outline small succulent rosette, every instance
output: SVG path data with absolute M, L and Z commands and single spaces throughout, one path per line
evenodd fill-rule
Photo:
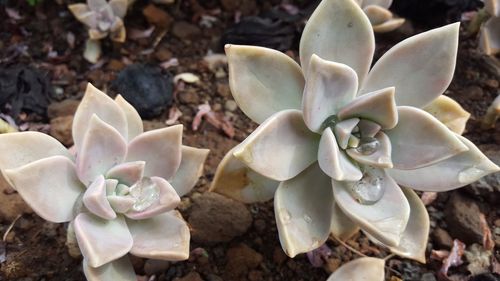
M 457 116 L 468 117 L 466 112 L 445 114 L 436 109 L 457 110 L 454 100 L 440 97 L 452 80 L 458 46 L 459 24 L 455 23 L 411 37 L 394 46 L 370 68 L 375 48 L 374 35 L 369 19 L 354 0 L 323 0 L 307 22 L 300 43 L 300 65 L 283 53 L 263 47 L 230 45 L 226 46 L 229 68 L 229 80 L 232 93 L 241 110 L 260 126 L 226 155 L 217 170 L 211 190 L 247 203 L 263 201 L 273 198 L 277 226 L 282 247 L 290 257 L 316 249 L 332 235 L 344 240 L 360 229 L 373 241 L 384 245 L 400 256 L 424 262 L 429 229 L 429 216 L 419 197 L 412 189 L 424 191 L 446 191 L 464 186 L 490 173 L 499 171 L 499 167 L 484 156 L 474 144 L 460 135 L 464 124 L 454 127 Z M 373 275 L 369 280 L 383 280 L 383 262 L 377 259 L 366 259 L 353 264 L 372 264 L 352 274 L 364 274 L 371 267 L 382 275 Z M 449 118 L 447 125 L 454 128 L 454 132 L 422 107 L 445 119 Z M 332 275 L 332 280 L 362 280 L 341 278 L 346 271 Z
M 76 157 L 54 138 L 39 132 L 12 133 L 0 135 L 0 167 L 4 177 L 40 217 L 55 223 L 71 222 L 68 231 L 74 231 L 78 245 L 84 257 L 83 267 L 87 280 L 136 280 L 136 276 L 126 253 L 146 258 L 170 260 L 184 260 L 188 258 L 190 234 L 187 224 L 175 209 L 180 202 L 180 197 L 190 191 L 200 176 L 208 150 L 182 146 L 182 124 L 144 133 L 141 119 L 136 110 L 119 95 L 114 100 L 89 84 L 75 115 L 72 130 L 76 151 Z
M 101 48 L 99 40 L 109 36 L 112 41 L 123 43 L 126 39 L 126 30 L 124 24 L 123 19 L 126 14 L 128 6 L 128 0 L 105 0 L 87 0 L 87 4 L 80 3 L 68 5 L 68 7 L 75 17 L 78 20 L 88 27 L 88 31 L 89 39 L 87 40 L 84 52 L 84 56 L 89 62 L 96 63 L 101 55 Z
M 500 53 L 500 0 L 484 0 L 485 8 L 490 17 L 482 26 L 480 32 L 480 46 L 483 51 L 488 55 L 495 55 Z
M 370 21 L 374 32 L 380 33 L 384 33 L 392 31 L 398 28 L 405 23 L 405 18 L 395 18 L 393 14 L 389 9 L 393 1 L 391 0 L 355 0 L 365 13 Z

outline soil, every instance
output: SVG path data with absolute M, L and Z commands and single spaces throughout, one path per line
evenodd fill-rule
M 19 13 L 22 19 L 13 19 L 0 4 L 2 21 L 0 28 L 0 66 L 5 67 L 20 64 L 30 65 L 42 71 L 53 85 L 52 102 L 81 98 L 88 80 L 100 89 L 108 89 L 119 70 L 131 63 L 146 63 L 157 65 L 176 57 L 180 64 L 163 71 L 173 74 L 192 72 L 202 80 L 196 84 L 185 84 L 177 89 L 172 106 L 178 108 L 183 114 L 178 121 L 184 125 L 184 143 L 192 146 L 210 148 L 210 152 L 203 175 L 196 187 L 183 201 L 182 213 L 185 218 L 189 217 L 191 199 L 207 191 L 218 164 L 227 151 L 244 139 L 256 126 L 238 109 L 234 111 L 227 110 L 226 102 L 232 99 L 227 86 L 227 70 L 212 72 L 202 60 L 208 51 L 221 52 L 219 39 L 234 20 L 237 7 L 241 8 L 241 14 L 250 15 L 265 11 L 281 1 L 256 1 L 252 0 L 230 1 L 180 1 L 170 6 L 157 5 L 170 19 L 166 20 L 160 16 L 160 25 L 151 36 L 139 39 L 130 39 L 124 44 L 105 43 L 103 60 L 94 66 L 81 58 L 87 31 L 69 13 L 65 6 L 49 0 L 32 7 L 21 1 L 10 1 L 8 7 Z M 333 240 L 327 242 L 333 253 L 322 267 L 313 267 L 304 254 L 290 260 L 281 250 L 274 218 L 272 202 L 247 206 L 253 218 L 252 226 L 244 234 L 225 243 L 211 244 L 190 243 L 193 251 L 189 261 L 163 264 L 155 273 L 155 279 L 144 277 L 139 280 L 248 280 L 252 281 L 307 280 L 325 280 L 333 270 L 359 255 Z M 17 218 L 0 218 L 0 234 L 6 233 L 10 225 L 15 223 L 0 246 L 6 249 L 5 261 L 0 261 L 0 280 L 85 280 L 81 268 L 81 259 L 70 257 L 65 245 L 66 225 L 48 223 L 36 215 L 26 213 Z M 494 60 L 483 55 L 477 48 L 477 37 L 461 35 L 455 78 L 445 94 L 455 99 L 472 115 L 464 135 L 477 145 L 497 152 L 500 147 L 500 126 L 486 130 L 481 128 L 481 118 L 499 91 L 500 71 Z M 443 240 L 461 237 L 449 237 L 448 233 L 456 233 L 447 222 L 444 214 L 452 193 L 459 193 L 474 200 L 486 216 L 489 227 L 494 232 L 500 230 L 498 202 L 492 202 L 488 192 L 473 196 L 464 190 L 442 193 L 428 207 L 432 223 L 427 258 L 433 250 L 449 250 Z M 387 280 L 432 280 L 441 267 L 442 262 L 428 258 L 428 264 L 421 264 L 393 256 L 387 263 Z M 231 139 L 224 131 L 204 120 L 196 131 L 191 128 L 198 106 L 206 102 L 210 104 L 215 113 L 225 117 L 234 128 L 234 135 Z M 377 37 L 377 58 L 402 38 L 424 31 L 418 26 L 407 25 L 400 31 Z M 124 20 L 130 34 L 132 29 L 145 30 L 150 26 L 143 13 L 148 1 L 137 1 Z M 347 242 L 349 246 L 367 255 L 385 257 L 390 253 L 369 241 L 364 235 L 358 234 Z M 52 121 L 46 117 L 26 112 L 12 118 L 32 129 L 45 130 Z M 133 257 L 135 270 L 139 276 L 150 275 L 152 262 Z M 450 270 L 453 280 L 468 280 L 472 277 L 464 265 Z M 168 117 L 169 108 L 162 115 L 147 122 L 149 127 L 163 127 Z M 201 27 L 195 23 L 203 15 L 212 15 L 217 19 L 211 27 Z M 286 53 L 298 58 L 297 44 L 293 44 Z M 308 1 L 295 1 L 304 10 L 308 5 Z M 496 259 L 500 260 L 499 252 L 495 251 Z M 296 21 L 293 28 L 300 28 Z M 500 190 L 496 181 L 496 193 Z

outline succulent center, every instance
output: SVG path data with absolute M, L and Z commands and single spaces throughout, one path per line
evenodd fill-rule
M 130 187 L 129 194 L 136 200 L 132 208 L 133 210 L 138 211 L 142 211 L 148 208 L 154 203 L 159 200 L 160 195 L 160 191 L 158 186 L 148 177 L 143 177 L 142 179 Z

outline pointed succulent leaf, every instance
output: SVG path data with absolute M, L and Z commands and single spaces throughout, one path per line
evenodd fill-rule
M 136 201 L 136 199 L 131 196 L 124 196 L 111 195 L 107 196 L 107 200 L 108 200 L 110 205 L 115 212 L 120 213 L 125 213 L 129 211 L 132 208 Z
M 109 3 L 114 15 L 115 16 L 122 19 L 126 14 L 128 6 L 128 0 L 110 0 Z
M 79 151 L 86 133 L 89 125 L 89 121 L 94 114 L 98 116 L 102 121 L 108 124 L 118 131 L 126 140 L 127 138 L 127 123 L 126 116 L 117 104 L 108 96 L 93 86 L 92 84 L 88 83 L 85 94 L 80 104 L 77 109 L 73 122 L 72 129 L 73 139 L 78 152 Z
M 119 180 L 119 182 L 130 186 L 141 179 L 143 177 L 145 164 L 147 164 L 143 161 L 136 161 L 134 162 L 128 162 L 117 165 L 108 170 L 106 174 L 107 178 L 115 179 Z
M 382 7 L 388 9 L 391 5 L 393 1 L 391 0 L 364 0 L 362 1 L 363 7 L 366 7 L 370 5 L 374 5 Z
M 357 148 L 351 148 L 346 150 L 347 155 L 359 163 L 376 167 L 381 168 L 392 168 L 393 164 L 391 158 L 391 143 L 389 138 L 383 132 L 379 132 L 373 138 L 378 141 L 378 147 L 376 147 L 373 153 L 366 153 L 362 151 L 363 147 L 363 143 Z M 370 143 L 364 144 L 369 145 Z
M 73 225 L 79 247 L 88 266 L 95 268 L 100 267 L 127 254 L 132 247 L 133 241 L 124 218 L 120 216 L 113 220 L 105 220 L 93 215 L 89 213 L 80 213 L 74 220 Z
M 395 90 L 393 86 L 385 89 L 375 91 L 364 95 L 357 98 L 343 108 L 338 113 L 339 120 L 344 120 L 356 117 L 362 119 L 366 119 L 374 122 L 380 125 L 384 129 L 392 129 L 398 122 L 398 116 L 395 98 Z
M 232 94 L 239 107 L 250 119 L 260 124 L 273 114 L 282 110 L 291 109 L 300 109 L 303 89 L 304 89 L 304 78 L 299 65 L 292 59 L 283 53 L 267 48 L 250 46 L 226 45 L 225 50 L 227 55 L 229 71 L 229 82 Z
M 124 25 L 123 20 L 119 18 L 115 18 L 115 21 L 112 26 L 110 32 L 110 39 L 113 41 L 121 43 L 125 42 L 126 38 L 126 29 Z
M 84 189 L 77 177 L 74 164 L 67 158 L 63 156 L 53 156 L 38 160 L 17 168 L 4 170 L 4 175 L 30 207 L 40 216 L 46 220 L 57 223 L 70 221 L 73 217 L 73 208 L 78 198 Z
M 496 0 L 484 0 L 484 6 L 488 13 L 494 17 L 500 17 L 500 1 Z
M 360 84 L 368 72 L 375 49 L 374 36 L 370 22 L 359 6 L 352 0 L 323 0 L 313 13 L 307 23 L 303 32 L 300 42 L 300 53 L 301 65 L 305 76 L 307 77 L 311 71 L 309 71 L 310 61 L 313 53 L 326 60 L 345 64 L 351 67 L 357 74 Z
M 89 38 L 86 42 L 83 57 L 89 62 L 94 64 L 97 63 L 102 53 L 102 51 L 100 43 L 98 40 L 94 40 Z M 75 135 L 73 132 L 73 139 Z M 73 123 L 75 122 L 74 120 Z
M 95 11 L 99 11 L 107 6 L 108 6 L 108 4 L 106 0 L 87 0 L 87 3 L 90 9 L 90 10 Z
M 421 107 L 426 105 L 443 93 L 451 81 L 454 72 L 458 45 L 459 23 L 455 23 L 416 35 L 401 42 L 392 48 L 380 58 L 371 70 L 361 88 L 360 93 L 365 94 L 380 89 L 394 86 L 396 89 L 396 103 L 399 105 L 407 105 Z
M 87 131 L 83 139 L 78 153 L 76 167 L 77 165 L 77 173 L 81 181 L 86 185 L 93 181 L 98 176 L 106 173 L 111 168 L 122 162 L 127 152 L 127 146 L 125 141 L 118 131 L 108 124 L 107 124 L 94 114 L 90 119 Z
M 390 32 L 397 29 L 398 28 L 404 24 L 405 20 L 404 18 L 392 18 L 394 19 L 390 19 L 387 21 L 377 25 L 374 25 L 373 28 L 374 32 L 379 33 L 383 33 Z
M 405 230 L 402 235 L 401 240 L 398 246 L 389 247 L 392 253 L 396 254 L 401 257 L 412 259 L 425 264 L 425 252 L 427 247 L 430 225 L 429 216 L 426 209 L 419 196 L 415 192 L 408 188 L 402 187 L 403 191 L 409 203 L 411 211 L 409 220 Z
M 392 169 L 388 170 L 389 175 L 395 179 L 400 185 L 410 187 L 417 190 L 436 192 L 442 192 L 458 188 L 469 184 L 491 173 L 498 172 L 500 168 L 486 157 L 472 142 L 461 136 L 456 136 L 468 147 L 468 151 L 463 152 L 445 160 L 432 165 L 417 169 L 411 170 L 406 170 Z
M 144 258 L 165 260 L 174 261 L 186 260 L 189 256 L 189 247 L 190 233 L 187 224 L 183 219 L 179 212 L 175 211 L 171 211 L 145 220 L 128 220 L 128 225 L 134 241 L 133 246 L 130 252 L 136 256 Z
M 99 40 L 100 40 L 104 38 L 109 35 L 108 31 L 102 31 L 96 27 L 97 28 L 90 28 L 88 32 L 89 38 L 89 40 L 87 40 L 87 43 L 92 43 L 93 41 L 95 45 L 99 44 Z M 99 47 L 100 49 L 100 44 Z
M 470 113 L 464 110 L 456 101 L 449 97 L 441 95 L 431 103 L 425 107 L 423 109 L 431 114 L 435 117 L 445 125 L 452 131 L 460 135 L 464 132 L 466 124 L 470 116 Z
M 358 126 L 360 133 L 361 137 L 373 137 L 380 131 L 381 127 L 380 125 L 374 122 L 367 120 L 360 120 L 359 124 L 358 122 Z
M 462 152 L 468 150 L 467 146 L 452 132 L 443 124 L 430 114 L 418 108 L 406 106 L 402 106 L 398 108 L 399 121 L 397 125 L 394 129 L 386 131 L 391 141 L 392 149 L 392 160 L 394 168 L 408 170 L 415 169 L 430 165 L 449 158 Z
M 180 198 L 173 187 L 164 179 L 160 177 L 151 177 L 152 182 L 158 187 L 159 191 L 159 199 L 154 202 L 147 208 L 143 210 L 139 211 L 133 209 L 124 214 L 129 218 L 136 220 L 146 219 L 172 210 L 178 206 L 180 202 Z
M 302 109 L 304 116 L 304 120 L 309 129 L 316 132 L 320 132 L 324 121 L 329 117 L 336 114 L 340 108 L 351 101 L 356 95 L 358 84 L 356 73 L 348 66 L 343 64 L 327 61 L 313 54 L 311 58 L 309 68 L 310 72 L 306 79 L 306 83 L 302 103 Z
M 324 130 L 320 141 L 318 153 L 318 161 L 322 171 L 332 178 L 338 181 L 356 181 L 362 178 L 362 174 L 358 167 L 346 156 L 345 152 L 340 150 L 335 137 L 331 129 L 329 128 Z
M 203 173 L 203 166 L 206 158 L 207 158 L 209 151 L 208 149 L 200 149 L 192 147 L 186 146 L 182 146 L 182 156 L 180 165 L 177 171 L 173 177 L 169 181 L 180 197 L 190 192 L 195 185 L 199 178 Z
M 488 55 L 494 55 L 500 52 L 500 17 L 492 17 L 485 23 L 481 29 L 480 36 L 480 46 L 483 51 Z
M 85 192 L 83 196 L 83 202 L 86 208 L 95 215 L 96 215 L 104 219 L 111 220 L 116 218 L 116 214 L 106 197 L 106 182 L 105 177 L 101 175 L 94 180 Z
M 138 136 L 129 143 L 126 161 L 145 161 L 146 164 L 144 172 L 144 176 L 158 176 L 167 179 L 171 178 L 179 168 L 181 162 L 182 152 L 181 148 L 183 127 L 182 125 L 176 125 L 170 127 L 149 131 Z
M 106 195 L 111 195 L 115 194 L 115 191 L 118 185 L 118 180 L 114 179 L 108 179 L 110 178 L 106 179 Z
M 359 281 L 364 280 L 377 281 L 381 281 L 385 280 L 385 262 L 383 259 L 368 257 L 362 257 L 349 262 L 343 265 L 332 274 L 326 281 Z
M 377 180 L 371 181 L 366 180 L 361 184 L 371 184 L 374 182 L 379 183 L 384 193 L 380 200 L 371 205 L 361 203 L 356 201 L 350 191 L 357 182 L 340 182 L 332 180 L 334 195 L 336 202 L 342 211 L 363 230 L 367 232 L 385 245 L 390 246 L 395 246 L 399 244 L 401 235 L 406 227 L 410 213 L 410 207 L 406 198 L 400 188 L 393 179 L 386 175 L 383 170 L 379 170 L 380 175 Z
M 71 160 L 74 158 L 64 146 L 51 136 L 38 132 L 19 132 L 14 133 L 0 134 L 0 152 L 0 169 L 10 169 L 17 168 L 41 159 L 54 156 L 63 156 Z
M 121 95 L 117 95 L 115 99 L 116 104 L 119 106 L 124 113 L 127 121 L 128 133 L 128 142 L 134 138 L 142 133 L 143 133 L 143 123 L 140 116 L 133 106 L 128 103 Z
M 255 171 L 264 176 L 279 181 L 287 180 L 294 177 L 317 160 L 317 153 L 319 141 L 318 135 L 310 131 L 304 123 L 300 110 L 284 110 L 273 115 L 263 123 L 234 150 L 234 156 Z
M 371 24 L 374 25 L 378 25 L 383 23 L 389 20 L 393 17 L 392 13 L 387 9 L 383 7 L 376 5 L 370 5 L 363 7 L 363 10 L 369 19 Z
M 333 201 L 333 209 L 331 221 L 330 233 L 335 237 L 340 240 L 344 241 L 352 237 L 355 233 L 359 231 L 359 228 L 357 224 L 353 222 L 350 218 L 346 216 L 335 201 Z
M 359 118 L 352 118 L 342 121 L 341 121 L 335 124 L 334 130 L 334 134 L 338 143 L 339 147 L 343 149 L 346 149 L 348 145 L 349 139 L 353 130 L 358 124 L 360 120 Z
M 209 191 L 216 192 L 224 195 L 241 202 L 248 204 L 267 201 L 272 199 L 279 184 L 279 182 L 265 177 L 254 171 L 234 157 L 233 153 L 236 148 L 233 148 L 226 154 L 218 166 Z
M 136 281 L 137 277 L 134 271 L 132 264 L 127 256 L 121 258 L 108 263 L 96 268 L 89 266 L 85 259 L 83 262 L 83 270 L 87 281 L 117 280 L 124 281 Z
M 68 8 L 77 20 L 81 22 L 90 28 L 96 28 L 97 26 L 97 14 L 89 9 L 88 5 L 81 3 L 77 3 L 79 4 L 74 4 L 68 5 Z
M 333 195 L 331 189 L 331 180 L 321 170 L 317 164 L 313 164 L 294 178 L 280 183 L 275 195 L 274 206 L 277 225 L 281 244 L 286 254 L 292 258 L 298 254 L 308 252 L 317 248 L 327 240 L 329 235 L 332 210 Z

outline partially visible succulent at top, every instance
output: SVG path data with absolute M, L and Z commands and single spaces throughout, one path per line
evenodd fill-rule
M 392 3 L 392 0 L 354 0 L 363 10 L 367 16 L 373 28 L 374 32 L 381 33 L 389 32 L 394 30 L 401 26 L 405 22 L 405 18 L 394 18 L 393 13 L 389 9 Z
M 275 50 L 260 47 L 231 45 L 226 46 L 231 92 L 244 113 L 260 125 L 251 135 L 227 154 L 218 168 L 211 189 L 247 203 L 268 200 L 274 196 L 274 208 L 281 245 L 289 257 L 316 249 L 326 241 L 331 234 L 341 239 L 346 239 L 360 229 L 372 240 L 389 248 L 392 252 L 401 256 L 424 262 L 429 229 L 429 217 L 419 197 L 412 189 L 426 191 L 445 191 L 462 187 L 490 173 L 499 171 L 499 167 L 485 157 L 473 143 L 448 128 L 431 114 L 421 109 L 430 107 L 442 94 L 452 80 L 458 46 L 459 24 L 455 23 L 414 36 L 399 43 L 382 56 L 370 70 L 375 47 L 373 31 L 369 20 L 354 0 L 323 0 L 307 22 L 300 43 L 300 66 L 288 56 Z M 454 128 L 458 133 L 464 129 Z
M 180 202 L 180 197 L 190 191 L 200 175 L 208 150 L 182 146 L 182 125 L 144 132 L 142 122 L 136 110 L 119 95 L 114 100 L 89 84 L 85 94 L 75 114 L 72 131 L 76 152 L 76 158 L 64 146 L 50 136 L 37 132 L 12 133 L 0 135 L 0 168 L 5 178 L 39 216 L 54 223 L 71 222 L 68 231 L 73 231 L 84 258 L 83 269 L 88 280 L 137 280 L 133 268 L 126 254 L 130 253 L 140 257 L 169 260 L 183 260 L 188 258 L 190 233 L 186 223 L 175 209 Z
M 68 6 L 69 9 L 77 19 L 88 27 L 89 40 L 87 41 L 84 55 L 87 60 L 94 63 L 97 61 L 100 56 L 101 51 L 99 41 L 109 35 L 110 39 L 117 42 L 124 42 L 126 38 L 126 30 L 124 24 L 123 19 L 126 14 L 128 5 L 128 0 L 99 0 L 87 0 L 87 4 L 80 3 L 76 4 L 72 4 Z
M 484 0 L 486 10 L 491 17 L 485 22 L 481 28 L 480 33 L 480 46 L 484 52 L 488 55 L 497 55 L 500 51 L 500 0 Z

